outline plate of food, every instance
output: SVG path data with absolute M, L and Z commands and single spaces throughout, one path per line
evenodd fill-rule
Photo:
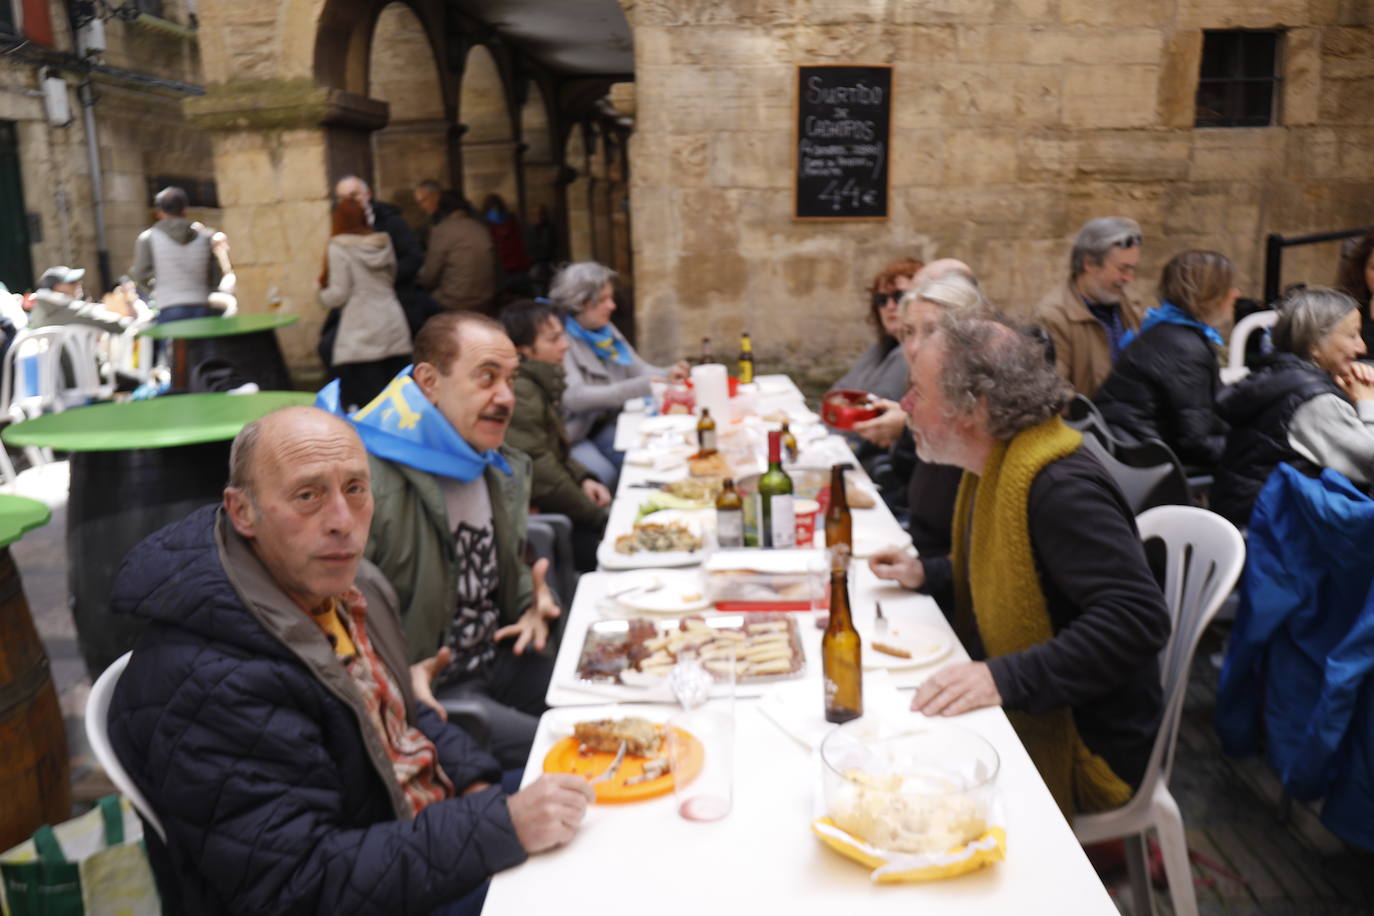
M 952 633 L 932 626 L 912 623 L 902 624 L 891 623 L 885 634 L 878 636 L 870 630 L 862 634 L 863 644 L 863 664 L 866 669 L 885 668 L 890 670 L 923 666 L 943 659 L 952 649 Z
M 640 687 L 656 687 L 664 682 L 680 654 L 688 649 L 697 654 L 709 670 L 713 659 L 734 658 L 737 683 L 779 681 L 800 676 L 804 669 L 804 654 L 796 621 L 786 614 L 749 613 L 688 616 L 677 621 L 642 618 L 596 621 L 589 626 L 575 676 L 585 682 Z
M 680 614 L 707 609 L 710 605 L 701 574 L 695 570 L 645 570 L 625 573 L 615 577 L 608 583 L 606 595 L 623 607 L 632 611 L 660 614 Z
M 629 531 L 616 534 L 610 532 L 598 547 L 597 558 L 601 567 L 609 570 L 643 569 L 692 565 L 702 561 L 704 554 L 704 526 L 697 514 L 678 510 L 663 510 L 646 516 L 635 522 Z
M 687 758 L 685 772 L 673 774 L 668 756 L 667 726 L 638 717 L 581 721 L 573 724 L 573 735 L 558 740 L 544 758 L 543 771 L 551 773 L 569 773 L 595 780 L 609 773 L 594 784 L 597 803 L 632 802 L 660 796 L 672 791 L 676 779 L 691 780 L 699 772 L 703 758 L 703 750 L 696 738 L 680 728 L 676 729 L 677 738 L 686 740 L 694 751 Z M 617 766 L 615 761 L 623 741 L 626 751 Z

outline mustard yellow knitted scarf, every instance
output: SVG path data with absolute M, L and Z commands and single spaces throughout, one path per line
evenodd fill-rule
M 994 447 L 982 476 L 965 473 L 956 499 L 952 550 L 957 618 L 974 621 L 989 659 L 1017 652 L 1052 639 L 1054 633 L 1037 576 L 1028 525 L 1028 500 L 1032 482 L 1045 466 L 1076 451 L 1083 437 L 1054 417 Z M 1128 802 L 1133 791 L 1101 758 L 1088 749 L 1077 732 L 1071 709 L 1066 707 L 1038 715 L 1008 710 L 1008 717 L 1065 816 L 1071 819 L 1075 811 L 1097 811 L 1117 807 Z

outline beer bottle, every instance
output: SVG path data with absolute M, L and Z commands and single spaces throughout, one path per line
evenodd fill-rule
M 710 415 L 708 407 L 702 407 L 701 414 L 697 426 L 697 432 L 699 444 L 699 456 L 706 457 L 716 454 L 717 450 L 716 439 L 716 422 Z
M 832 556 L 832 563 L 836 562 L 837 556 L 842 549 L 845 560 L 852 555 L 853 542 L 852 531 L 852 517 L 847 502 L 844 477 L 846 465 L 838 463 L 832 467 L 828 506 L 825 517 L 825 533 L 826 545 Z
M 742 335 L 738 363 L 738 375 L 740 384 L 748 384 L 754 381 L 754 361 L 749 333 L 745 331 Z
M 705 365 L 713 362 L 711 348 L 711 338 L 707 336 L 702 338 L 702 344 L 700 364 Z
M 822 657 L 826 720 L 833 723 L 842 723 L 861 716 L 863 712 L 862 690 L 861 639 L 853 624 L 848 600 L 847 583 L 847 558 L 842 561 L 837 557 L 832 557 L 830 577 L 830 598 L 829 621 L 822 639 Z
M 795 437 L 790 430 L 788 421 L 784 419 L 781 425 L 781 439 L 784 459 L 787 464 L 795 464 L 798 452 L 798 445 Z
M 781 433 L 772 430 L 768 434 L 768 470 L 759 478 L 758 489 L 760 500 L 760 546 L 782 548 L 795 546 L 795 521 L 792 480 L 782 468 L 780 455 L 781 447 Z
M 742 501 L 732 479 L 726 478 L 723 483 L 723 487 L 715 500 L 717 541 L 720 548 L 738 548 L 744 546 L 743 514 Z

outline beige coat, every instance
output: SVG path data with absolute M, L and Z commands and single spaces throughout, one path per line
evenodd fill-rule
M 407 356 L 411 351 L 411 339 L 407 317 L 393 289 L 396 261 L 390 237 L 382 231 L 365 235 L 343 234 L 332 237 L 328 245 L 329 283 L 317 293 L 320 303 L 329 308 L 342 308 L 331 363 L 338 365 L 372 362 L 390 357 Z
M 1112 370 L 1110 346 L 1106 330 L 1088 310 L 1070 284 L 1066 283 L 1045 296 L 1036 306 L 1035 319 L 1051 336 L 1055 346 L 1057 370 L 1080 392 L 1091 399 Z M 1122 323 L 1127 330 L 1138 331 L 1144 313 L 1141 305 L 1124 295 L 1120 304 Z
M 490 233 L 482 222 L 456 210 L 430 229 L 426 254 L 417 278 L 418 285 L 431 290 L 433 296 L 444 308 L 452 310 L 464 309 L 486 311 L 490 308 L 496 292 L 496 257 Z

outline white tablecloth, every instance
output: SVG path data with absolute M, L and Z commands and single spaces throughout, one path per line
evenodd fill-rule
M 987 737 L 1002 758 L 999 779 L 1007 820 L 1007 859 L 979 872 L 954 879 L 918 884 L 879 886 L 871 882 L 866 868 L 826 848 L 810 833 L 819 783 L 819 756 L 806 742 L 824 731 L 819 649 L 821 635 L 808 612 L 797 615 L 807 663 L 801 678 L 772 685 L 740 685 L 737 704 L 734 809 L 717 823 L 692 823 L 678 816 L 672 795 L 632 804 L 594 806 L 573 843 L 495 876 L 483 913 L 495 916 L 552 912 L 701 914 L 721 913 L 836 916 L 843 913 L 1002 914 L 1116 913 L 1116 909 L 1000 708 L 980 710 L 953 720 Z M 651 695 L 633 688 L 577 682 L 576 667 L 588 627 L 598 620 L 627 613 L 603 598 L 624 572 L 584 575 L 574 600 L 546 700 L 554 708 L 544 716 L 524 778 L 526 784 L 539 777 L 546 752 L 578 719 L 633 714 L 664 720 L 674 707 L 642 702 Z M 895 628 L 918 623 L 942 632 L 951 644 L 951 653 L 931 665 L 865 674 L 875 704 L 886 697 L 888 713 L 899 715 L 912 689 L 946 662 L 967 659 L 933 600 L 876 579 L 859 560 L 851 573 L 850 597 L 857 628 L 869 634 L 877 600 Z M 608 529 L 630 517 L 650 491 L 633 483 L 685 475 L 626 465 Z M 864 530 L 883 538 L 894 535 L 892 516 L 880 505 L 855 515 L 856 542 Z M 771 376 L 769 396 L 785 406 L 801 400 L 799 394 Z M 623 414 L 619 438 L 632 442 L 638 418 Z M 789 732 L 780 727 L 780 709 L 792 713 Z M 894 687 L 908 691 L 900 699 L 890 694 Z M 808 689 L 815 697 L 811 707 L 804 703 Z

